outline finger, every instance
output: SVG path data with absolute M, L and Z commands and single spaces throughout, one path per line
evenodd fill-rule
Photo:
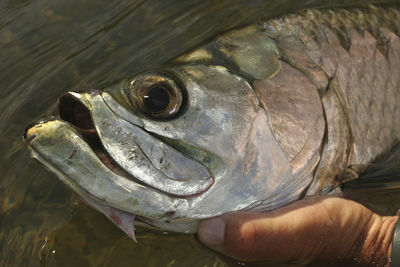
M 237 259 L 247 261 L 263 261 L 267 260 L 280 261 L 286 261 L 294 256 L 290 251 L 284 252 L 285 248 L 294 240 L 291 225 L 287 226 L 274 213 L 262 214 L 258 214 L 241 212 L 222 216 L 201 222 L 198 231 L 200 241 L 213 249 Z
M 307 263 L 323 257 L 327 260 L 343 257 L 361 234 L 366 217 L 365 208 L 353 202 L 336 198 L 319 198 L 295 203 L 268 213 L 249 213 L 241 212 L 228 214 L 201 222 L 198 231 L 200 241 L 211 248 L 234 258 L 245 261 L 264 261 Z

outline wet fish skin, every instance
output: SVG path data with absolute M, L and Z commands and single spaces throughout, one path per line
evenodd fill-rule
M 66 122 L 50 121 L 31 127 L 26 134 L 31 150 L 48 166 L 56 172 L 61 172 L 62 179 L 87 201 L 100 210 L 106 205 L 108 215 L 111 207 L 126 213 L 141 216 L 142 220 L 159 228 L 183 232 L 195 232 L 198 220 L 237 210 L 267 211 L 304 197 L 330 193 L 347 179 L 355 179 L 364 167 L 389 151 L 393 144 L 400 139 L 400 122 L 392 119 L 400 116 L 400 64 L 399 13 L 396 9 L 369 7 L 360 9 L 308 10 L 225 33 L 214 40 L 175 59 L 164 66 L 104 88 L 103 92 L 72 93 L 73 99 L 88 110 L 102 142 L 108 153 L 129 173 L 135 173 L 137 180 L 109 170 L 85 144 L 79 132 L 72 138 L 64 138 L 76 130 Z M 186 103 L 179 115 L 169 120 L 157 120 L 137 111 L 133 106 L 130 97 L 132 82 L 148 74 L 175 79 L 186 93 Z M 187 161 L 179 168 L 173 165 L 163 169 L 156 163 L 162 153 L 169 155 L 180 152 Z M 65 157 L 57 146 L 58 140 L 63 140 L 65 148 L 82 153 L 82 157 Z M 137 137 L 146 138 L 155 146 L 146 150 L 145 144 L 134 141 Z M 185 166 L 198 173 L 211 174 L 192 177 L 185 170 Z M 158 176 L 166 178 L 165 183 L 156 183 L 151 179 Z M 95 175 L 83 176 L 76 174 L 83 171 Z M 189 186 L 194 194 L 184 195 Z M 119 225 L 124 231 L 133 226 Z M 149 171 L 144 165 L 157 167 Z M 53 132 L 66 132 L 58 137 Z
M 326 118 L 327 130 L 321 161 L 309 194 L 325 192 L 348 179 L 354 179 L 373 161 L 389 152 L 394 143 L 400 140 L 400 124 L 395 118 L 400 115 L 400 110 L 397 104 L 400 98 L 400 79 L 399 75 L 400 47 L 399 35 L 400 25 L 400 18 L 398 9 L 392 8 L 379 8 L 371 6 L 365 9 L 355 9 L 351 10 L 339 9 L 334 11 L 322 12 L 315 10 L 304 11 L 304 16 L 298 16 L 295 21 L 293 17 L 290 25 L 298 25 L 290 28 L 295 32 L 299 33 L 295 36 L 288 31 L 289 24 L 285 22 L 279 25 L 282 29 L 279 36 L 274 36 L 282 52 L 282 59 L 301 71 L 315 84 L 321 96 Z
M 291 107 L 286 108 L 282 101 L 274 108 L 274 102 L 279 98 L 273 88 L 279 88 L 282 99 L 287 100 L 292 96 L 283 92 L 282 88 L 290 90 L 297 84 L 317 90 L 322 100 L 326 127 L 326 140 L 322 143 L 323 153 L 309 195 L 325 193 L 346 180 L 356 178 L 371 161 L 388 152 L 395 142 L 399 140 L 399 121 L 394 119 L 400 114 L 396 103 L 399 99 L 399 40 L 400 18 L 398 9 L 370 7 L 356 9 L 306 10 L 262 23 L 255 26 L 257 33 L 250 37 L 252 31 L 251 27 L 231 33 L 216 40 L 214 44 L 207 45 L 203 54 L 211 54 L 216 45 L 223 53 L 213 53 L 213 61 L 226 62 L 234 58 L 240 64 L 231 64 L 238 72 L 252 80 L 260 101 L 266 109 L 275 135 L 286 154 L 292 159 L 303 146 L 309 135 L 306 131 L 312 128 L 308 125 L 301 124 L 307 122 L 312 124 L 312 119 L 306 120 L 294 117 L 288 124 L 288 116 L 283 115 L 289 108 L 296 114 L 299 109 Z M 237 51 L 226 52 L 224 41 L 237 35 L 243 32 L 245 42 L 249 39 L 250 45 L 241 45 L 252 51 L 263 51 L 254 40 L 262 32 L 273 40 L 279 55 L 275 57 L 264 51 L 263 55 L 268 55 L 269 60 L 259 60 L 263 57 Z M 209 62 L 210 59 L 196 57 L 199 53 L 197 49 L 192 54 L 181 56 L 184 62 Z M 239 62 L 259 62 L 250 67 Z M 303 73 L 295 79 L 293 74 L 299 72 Z M 271 68 L 263 74 L 259 70 Z M 222 54 L 224 59 L 214 59 Z M 377 97 L 377 91 L 385 92 Z M 265 87 L 274 82 L 275 86 Z M 312 108 L 317 115 L 318 109 Z M 296 127 L 283 129 L 291 125 Z M 318 102 L 315 98 L 312 103 Z

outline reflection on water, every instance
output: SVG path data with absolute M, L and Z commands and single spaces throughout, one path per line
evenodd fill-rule
M 48 1 L 11 0 L 0 2 L 0 152 L 0 266 L 9 266 L 120 266 L 225 266 L 224 261 L 198 243 L 193 236 L 156 233 L 141 229 L 137 231 L 138 243 L 131 241 L 104 217 L 84 204 L 51 174 L 30 158 L 21 140 L 23 130 L 27 124 L 42 116 L 54 113 L 56 99 L 63 91 L 92 88 L 113 80 L 122 78 L 161 64 L 199 43 L 222 31 L 266 17 L 277 15 L 293 9 L 315 6 L 334 6 L 346 4 L 356 5 L 374 2 L 384 3 L 389 1 L 339 1 L 311 0 L 307 1 L 283 0 L 223 0 L 219 1 L 181 0 L 148 0 L 116 1 L 94 0 L 85 1 L 57 0 Z M 385 213 L 396 206 L 389 203 L 380 206 Z M 374 199 L 377 203 L 381 198 Z

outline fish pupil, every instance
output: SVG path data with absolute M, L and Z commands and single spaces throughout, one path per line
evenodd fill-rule
M 147 109 L 151 112 L 160 112 L 164 110 L 168 105 L 170 101 L 170 99 L 169 95 L 167 91 L 164 87 L 158 85 L 151 88 L 150 88 L 146 95 L 142 98 L 144 98 L 144 103 Z

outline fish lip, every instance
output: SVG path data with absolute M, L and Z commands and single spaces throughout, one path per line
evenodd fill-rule
M 35 126 L 38 123 L 30 123 L 24 130 L 23 134 L 23 138 L 24 142 L 28 145 L 30 145 L 32 141 L 36 138 L 36 135 L 35 134 L 31 136 L 28 137 L 28 130 Z
M 23 132 L 23 137 L 22 135 L 24 142 L 28 145 L 30 145 L 33 140 L 35 139 L 36 135 L 33 135 L 28 137 L 28 131 L 33 127 L 39 124 L 41 124 L 52 121 L 58 120 L 59 119 L 53 116 L 46 116 L 48 117 L 44 117 L 35 122 L 28 124 L 25 128 Z

